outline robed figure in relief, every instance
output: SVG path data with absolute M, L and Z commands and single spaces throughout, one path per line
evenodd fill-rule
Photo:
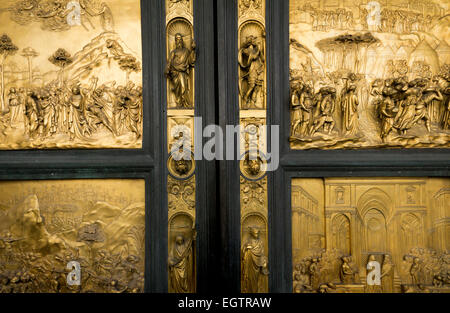
M 242 292 L 247 293 L 255 293 L 262 292 L 260 285 L 260 281 L 263 277 L 268 275 L 268 264 L 267 258 L 265 255 L 264 243 L 260 238 L 260 234 L 258 229 L 252 228 L 250 231 L 250 237 L 248 241 L 243 245 L 242 250 L 242 260 L 243 258 L 242 266 L 243 284 L 243 288 Z
M 196 47 L 194 42 L 192 42 L 191 47 L 187 48 L 181 34 L 175 34 L 175 49 L 170 52 L 165 73 L 170 82 L 171 90 L 174 96 L 176 104 L 178 108 L 192 108 L 190 93 L 190 86 L 193 82 L 190 82 L 190 72 L 196 61 Z
M 193 270 L 194 266 L 193 243 L 195 236 L 191 236 L 187 241 L 183 235 L 178 235 L 175 240 L 174 246 L 169 256 L 170 282 L 171 291 L 175 293 L 194 293 L 194 289 Z

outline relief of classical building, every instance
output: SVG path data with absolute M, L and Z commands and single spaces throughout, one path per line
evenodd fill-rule
M 450 183 L 448 179 L 429 178 L 416 179 L 396 178 L 332 178 L 324 180 L 314 179 L 293 179 L 292 196 L 292 210 L 294 271 L 299 273 L 294 273 L 294 291 L 353 292 L 426 292 L 450 292 L 448 256 L 450 234 L 448 188 Z M 387 266 L 392 272 L 389 277 L 391 281 L 377 288 L 367 285 L 367 264 L 372 261 L 376 261 Z M 324 237 L 324 245 L 313 251 L 301 238 L 309 236 L 312 230 L 316 231 L 315 215 L 319 217 L 323 223 L 318 233 Z M 304 208 L 313 207 L 319 202 L 318 214 L 312 215 L 314 211 L 307 211 L 310 217 L 302 222 L 298 215 Z M 321 196 L 315 198 L 311 196 L 310 191 Z

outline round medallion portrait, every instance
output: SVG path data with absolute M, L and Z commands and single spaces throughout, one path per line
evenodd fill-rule
M 195 170 L 195 163 L 193 154 L 190 151 L 186 152 L 179 151 L 181 152 L 172 152 L 168 159 L 167 165 L 170 175 L 177 179 L 182 180 L 188 179 L 194 174 Z
M 246 179 L 251 180 L 259 180 L 263 178 L 266 174 L 267 170 L 267 162 L 264 156 L 260 153 L 250 154 L 250 152 L 246 152 L 244 157 L 240 162 L 240 167 L 241 173 Z

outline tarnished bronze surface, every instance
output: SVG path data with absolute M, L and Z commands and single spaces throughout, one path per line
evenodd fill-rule
M 450 53 L 449 10 L 448 3 L 440 1 L 409 0 L 381 1 L 360 0 L 356 1 L 332 0 L 309 1 L 303 0 L 290 0 L 290 80 L 291 94 L 289 106 L 291 110 L 291 129 L 290 144 L 293 149 L 354 149 L 370 147 L 393 148 L 450 147 Z
M 0 66 L 1 74 L 0 101 L 0 149 L 101 148 L 142 148 L 143 99 L 142 94 L 142 60 L 140 6 L 140 0 L 55 0 L 7 0 L 0 4 Z
M 143 292 L 144 284 L 145 238 L 145 181 L 141 180 L 101 180 L 33 181 L 0 182 L 0 265 L 0 293 L 80 293 L 99 292 L 104 293 Z M 77 261 L 80 265 L 81 285 L 69 285 L 66 280 L 72 269 L 67 269 L 68 262 Z
M 385 293 L 408 292 L 450 293 L 450 257 L 448 253 L 450 246 L 450 178 L 330 178 L 328 179 L 293 179 L 292 184 L 292 242 L 293 264 L 293 291 L 297 293 L 310 292 L 334 292 L 338 293 L 361 292 L 381 292 Z M 368 283 L 368 277 L 379 266 L 379 284 Z

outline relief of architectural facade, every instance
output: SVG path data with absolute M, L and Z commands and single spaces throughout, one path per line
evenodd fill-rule
M 325 179 L 294 179 L 292 187 L 292 225 L 294 280 L 293 292 L 450 292 L 449 267 L 449 258 L 448 254 L 450 237 L 448 217 L 450 208 L 448 200 L 450 180 L 435 178 L 340 178 Z M 372 268 L 378 263 L 380 267 L 381 279 L 378 285 L 367 284 L 367 276 Z
M 291 129 L 290 144 L 293 149 L 353 149 L 369 147 L 392 148 L 435 147 L 449 147 L 450 88 L 450 48 L 447 34 L 450 23 L 447 17 L 449 11 L 437 1 L 412 1 L 407 0 L 385 1 L 340 1 L 324 0 L 316 1 L 290 0 L 290 76 L 291 94 L 289 106 L 291 111 Z
M 145 182 L 140 180 L 104 180 L 37 181 L 1 182 L 2 195 L 0 197 L 0 293 L 139 293 L 144 291 L 145 237 Z M 67 268 L 69 262 L 77 262 L 80 267 L 80 284 L 71 285 L 67 283 L 72 267 Z
M 9 6 L 0 8 L 1 19 L 5 21 L 0 27 L 1 82 L 0 93 L 0 149 L 6 150 L 23 149 L 88 148 L 142 148 L 143 107 L 141 26 L 140 19 L 140 2 L 136 0 L 121 1 L 117 0 L 71 2 L 67 0 L 55 1 L 37 1 L 15 0 L 9 2 Z

